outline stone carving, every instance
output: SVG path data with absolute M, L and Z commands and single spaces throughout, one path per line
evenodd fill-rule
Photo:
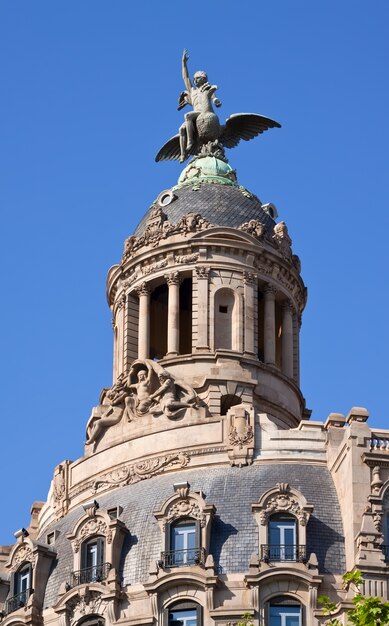
M 71 597 L 66 604 L 66 623 L 72 626 L 78 622 L 79 620 L 88 615 L 104 615 L 107 605 L 107 601 L 102 599 L 102 596 L 100 592 L 86 588 L 84 593 L 81 593 Z
M 270 128 L 281 127 L 276 121 L 254 114 L 236 114 L 229 117 L 224 126 L 221 125 L 218 117 L 213 109 L 213 104 L 217 107 L 221 107 L 221 101 L 215 96 L 218 86 L 209 84 L 207 74 L 203 71 L 199 71 L 194 74 L 193 85 L 190 79 L 187 66 L 188 54 L 185 49 L 182 58 L 182 75 L 186 90 L 180 94 L 178 107 L 179 111 L 188 104 L 194 109 L 185 115 L 184 122 L 181 126 L 178 133 L 163 146 L 156 156 L 156 161 L 165 160 L 178 160 L 182 162 L 191 155 L 211 155 L 225 160 L 224 148 L 234 148 L 242 138 L 248 140 Z
M 159 244 L 161 240 L 177 234 L 187 236 L 188 234 L 197 232 L 209 228 L 213 225 L 198 213 L 190 212 L 184 216 L 175 224 L 171 223 L 161 208 L 154 206 L 152 209 L 146 224 L 145 229 L 142 235 L 138 237 L 132 236 L 126 240 L 123 258 L 124 261 L 131 257 L 133 253 L 143 246 L 151 246 L 155 247 Z M 156 264 L 158 266 L 152 269 L 159 269 L 159 267 L 166 267 L 167 263 L 163 260 Z M 146 274 L 144 268 L 142 274 Z M 150 269 L 150 272 L 154 270 Z
M 244 282 L 248 284 L 255 284 L 257 277 L 257 275 L 253 273 L 247 272 L 243 272 L 243 274 Z
M 180 264 L 193 263 L 197 261 L 199 257 L 199 253 L 192 253 L 194 254 L 180 255 L 176 255 L 174 258 L 175 262 Z
M 260 513 L 260 522 L 263 526 L 267 524 L 269 516 L 277 512 L 287 512 L 296 516 L 301 526 L 305 526 L 308 518 L 307 513 L 301 507 L 297 499 L 289 494 L 285 493 L 285 490 L 280 489 L 279 493 L 269 500 L 267 502 L 265 507 Z
M 140 297 L 144 295 L 150 295 L 151 291 L 149 286 L 145 281 L 138 286 L 136 288 L 136 292 L 138 295 Z
M 177 419 L 183 417 L 188 408 L 198 409 L 201 402 L 192 388 L 183 381 L 174 378 L 168 371 L 163 369 L 157 362 L 148 359 L 143 361 L 138 360 L 133 363 L 127 377 L 123 374 L 120 374 L 115 385 L 110 389 L 104 389 L 101 395 L 100 404 L 92 409 L 92 414 L 88 422 L 86 432 L 86 443 L 91 444 L 96 442 L 104 431 L 111 426 L 118 424 L 125 414 L 130 422 L 147 414 L 157 417 L 163 414 L 170 419 Z
M 33 556 L 32 551 L 30 546 L 26 544 L 21 544 L 20 546 L 14 555 L 12 561 L 12 569 L 16 569 L 24 562 L 33 562 Z
M 253 236 L 258 239 L 262 239 L 265 233 L 265 226 L 257 220 L 253 219 L 240 225 L 238 229 Z
M 198 399 L 193 389 L 184 382 L 177 380 L 166 370 L 152 360 L 134 362 L 128 375 L 127 388 L 130 393 L 125 400 L 127 416 L 130 421 L 147 413 L 158 416 L 163 414 L 170 419 L 176 419 L 183 416 L 187 408 L 198 408 Z
M 104 535 L 108 544 L 112 542 L 112 531 L 108 528 L 106 523 L 103 519 L 96 517 L 93 518 L 88 520 L 82 527 L 76 539 L 72 543 L 74 552 L 77 553 L 79 550 L 80 546 L 86 538 L 95 535 Z
M 208 279 L 209 274 L 210 272 L 210 268 L 206 266 L 202 266 L 198 265 L 200 266 L 195 266 L 196 276 L 197 274 L 198 279 Z
M 164 277 L 168 286 L 173 285 L 180 285 L 182 279 L 180 276 L 179 272 L 175 271 L 177 272 L 172 272 L 169 274 L 165 274 Z
M 168 259 L 164 259 L 160 261 L 150 265 L 144 266 L 142 269 L 142 274 L 144 275 L 148 275 L 157 270 L 165 268 L 168 264 Z
M 53 479 L 52 501 L 51 503 L 55 511 L 57 519 L 67 514 L 69 502 L 68 493 L 68 466 L 69 462 L 64 462 L 63 464 L 59 464 L 55 469 Z
M 280 251 L 283 257 L 287 259 L 292 259 L 292 252 L 291 248 L 292 242 L 291 238 L 289 236 L 287 227 L 285 222 L 282 221 L 275 225 L 274 230 L 273 240 Z
M 238 449 L 242 449 L 244 444 L 252 443 L 254 435 L 251 425 L 247 425 L 243 432 L 239 432 L 236 426 L 230 428 L 229 435 L 229 441 L 231 445 L 240 447 Z
M 168 523 L 172 522 L 176 519 L 182 517 L 187 517 L 198 520 L 200 522 L 200 526 L 204 527 L 206 523 L 206 516 L 201 510 L 198 504 L 194 501 L 188 498 L 184 498 L 173 504 L 169 510 L 166 520 L 164 520 L 164 527 Z
M 114 470 L 97 479 L 93 484 L 92 490 L 96 492 L 99 488 L 107 486 L 122 486 L 136 483 L 149 478 L 153 476 L 164 472 L 166 468 L 175 466 L 184 467 L 190 462 L 189 456 L 181 452 L 179 453 L 167 455 L 133 464 Z
M 100 400 L 100 404 L 92 409 L 92 414 L 88 422 L 86 430 L 86 443 L 90 444 L 94 443 L 105 429 L 118 423 L 122 419 L 124 408 L 124 401 L 127 391 L 123 373 L 118 378 L 116 384 L 110 389 L 103 389 Z

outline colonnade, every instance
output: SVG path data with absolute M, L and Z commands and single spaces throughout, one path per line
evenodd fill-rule
M 245 271 L 242 276 L 243 290 L 243 306 L 236 322 L 242 330 L 242 353 L 255 358 L 258 354 L 256 338 L 256 330 L 262 323 L 263 341 L 263 362 L 271 366 L 280 366 L 281 372 L 298 383 L 298 320 L 297 313 L 289 299 L 277 292 L 275 286 L 269 283 L 259 287 L 263 300 L 262 319 L 258 320 L 259 312 L 257 304 L 258 292 L 257 276 Z M 210 344 L 210 327 L 213 323 L 215 313 L 210 310 L 209 267 L 199 265 L 195 270 L 196 300 L 192 305 L 196 310 L 193 316 L 193 340 L 192 352 L 197 353 L 214 351 L 219 346 Z M 180 285 L 184 276 L 175 271 L 164 276 L 168 290 L 167 329 L 167 357 L 179 355 L 180 351 Z M 144 359 L 154 357 L 150 353 L 150 329 L 152 284 L 144 282 L 134 290 L 139 298 L 138 337 L 138 351 L 137 358 Z M 276 323 L 276 307 L 281 307 L 281 328 Z M 277 331 L 280 336 L 277 341 Z

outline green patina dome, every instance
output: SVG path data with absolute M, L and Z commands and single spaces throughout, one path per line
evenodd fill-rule
M 192 184 L 196 181 L 201 181 L 205 179 L 209 180 L 211 179 L 222 184 L 235 185 L 237 184 L 236 172 L 231 167 L 228 163 L 213 156 L 205 156 L 203 157 L 199 157 L 191 161 L 182 172 L 178 180 L 178 185 Z

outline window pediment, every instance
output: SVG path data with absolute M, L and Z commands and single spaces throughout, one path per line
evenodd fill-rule
M 257 515 L 261 525 L 267 525 L 270 516 L 276 513 L 288 513 L 296 517 L 300 526 L 306 526 L 314 506 L 308 504 L 304 496 L 296 490 L 290 487 L 288 483 L 277 483 L 275 487 L 263 494 L 258 503 L 252 505 L 252 509 Z

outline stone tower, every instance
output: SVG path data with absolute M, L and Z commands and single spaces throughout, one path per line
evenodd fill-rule
M 177 185 L 161 192 L 125 244 L 123 258 L 108 273 L 107 296 L 113 317 L 113 387 L 104 389 L 87 425 L 84 456 L 74 462 L 64 461 L 56 467 L 46 503 L 34 502 L 30 528 L 17 531 L 15 545 L 0 549 L 0 595 L 2 626 L 29 624 L 156 626 L 233 626 L 246 611 L 258 626 L 314 626 L 326 622 L 316 596 L 326 593 L 338 604 L 338 617 L 344 620 L 344 612 L 350 605 L 350 594 L 343 589 L 341 575 L 356 566 L 364 572 L 366 592 L 387 598 L 389 479 L 388 432 L 369 429 L 366 409 L 353 408 L 347 417 L 332 413 L 325 423 L 311 421 L 299 385 L 299 329 L 306 298 L 299 257 L 293 253 L 287 227 L 272 203 L 264 203 L 242 186 L 215 141 L 184 168 Z

